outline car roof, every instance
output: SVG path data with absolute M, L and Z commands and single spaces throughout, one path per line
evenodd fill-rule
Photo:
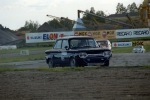
M 96 40 L 97 42 L 100 41 L 110 41 L 108 40 Z
M 110 41 L 108 40 L 95 40 L 98 41 Z
M 61 37 L 57 39 L 66 39 L 79 38 L 92 38 L 94 37 L 86 36 L 64 36 L 66 37 Z

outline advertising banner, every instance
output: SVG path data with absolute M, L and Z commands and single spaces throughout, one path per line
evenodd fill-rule
M 115 32 L 116 34 L 115 30 L 104 30 L 102 31 L 75 31 L 74 34 L 76 36 L 91 36 L 97 40 L 108 39 L 115 39 L 116 37 L 116 36 Z
M 17 46 L 15 45 L 10 45 L 6 46 L 0 46 L 0 50 L 8 50 L 13 49 L 17 49 Z
M 150 45 L 150 41 L 132 41 L 132 45 L 134 46 L 139 45 Z
M 116 31 L 114 30 L 105 30 L 100 32 L 102 33 L 101 36 L 102 34 L 101 39 L 116 39 Z
M 66 36 L 73 36 L 74 35 L 74 31 L 69 31 L 71 32 L 47 32 L 33 33 L 26 33 L 25 37 L 26 39 L 26 43 L 32 43 L 47 42 L 53 42 L 58 38 L 60 38 Z
M 127 47 L 132 46 L 132 42 L 113 42 L 112 45 L 112 47 Z
M 120 30 L 116 30 L 116 39 L 121 38 L 131 38 L 142 37 L 146 37 L 150 36 L 149 28 L 140 28 L 138 29 L 126 29 Z

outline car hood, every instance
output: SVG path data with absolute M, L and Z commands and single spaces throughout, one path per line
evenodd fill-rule
M 89 54 L 93 54 L 102 53 L 105 51 L 111 51 L 108 49 L 102 49 L 98 47 L 96 48 L 81 48 L 73 49 L 65 50 L 69 53 L 70 51 L 70 53 L 74 53 L 85 52 Z M 46 54 L 53 53 L 57 53 L 59 50 L 61 53 L 61 50 L 49 49 L 51 50 L 46 50 L 45 52 Z M 63 50 L 62 49 L 62 51 L 63 51 Z
M 85 50 L 101 50 L 99 51 L 110 50 L 106 48 L 102 48 L 96 47 L 98 48 L 82 48 L 70 49 L 71 50 L 76 50 L 80 51 Z
M 79 48 L 77 49 L 71 49 L 68 51 L 72 52 L 73 51 L 80 52 L 93 53 L 91 54 L 97 53 L 101 53 L 105 51 L 111 51 L 109 49 L 105 49 L 97 48 Z
M 141 48 L 135 48 L 132 50 L 141 50 Z

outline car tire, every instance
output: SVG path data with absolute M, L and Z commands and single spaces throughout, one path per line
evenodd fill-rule
M 107 60 L 104 64 L 104 66 L 109 66 L 109 60 Z
M 53 59 L 49 59 L 48 62 L 48 64 L 49 68 L 53 68 L 54 66 Z
M 70 61 L 70 67 L 76 67 L 76 60 L 73 58 L 71 58 Z

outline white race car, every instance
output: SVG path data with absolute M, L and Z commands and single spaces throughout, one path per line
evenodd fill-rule
M 132 51 L 134 53 L 145 53 L 145 50 L 143 46 L 142 45 L 138 45 L 134 47 Z

